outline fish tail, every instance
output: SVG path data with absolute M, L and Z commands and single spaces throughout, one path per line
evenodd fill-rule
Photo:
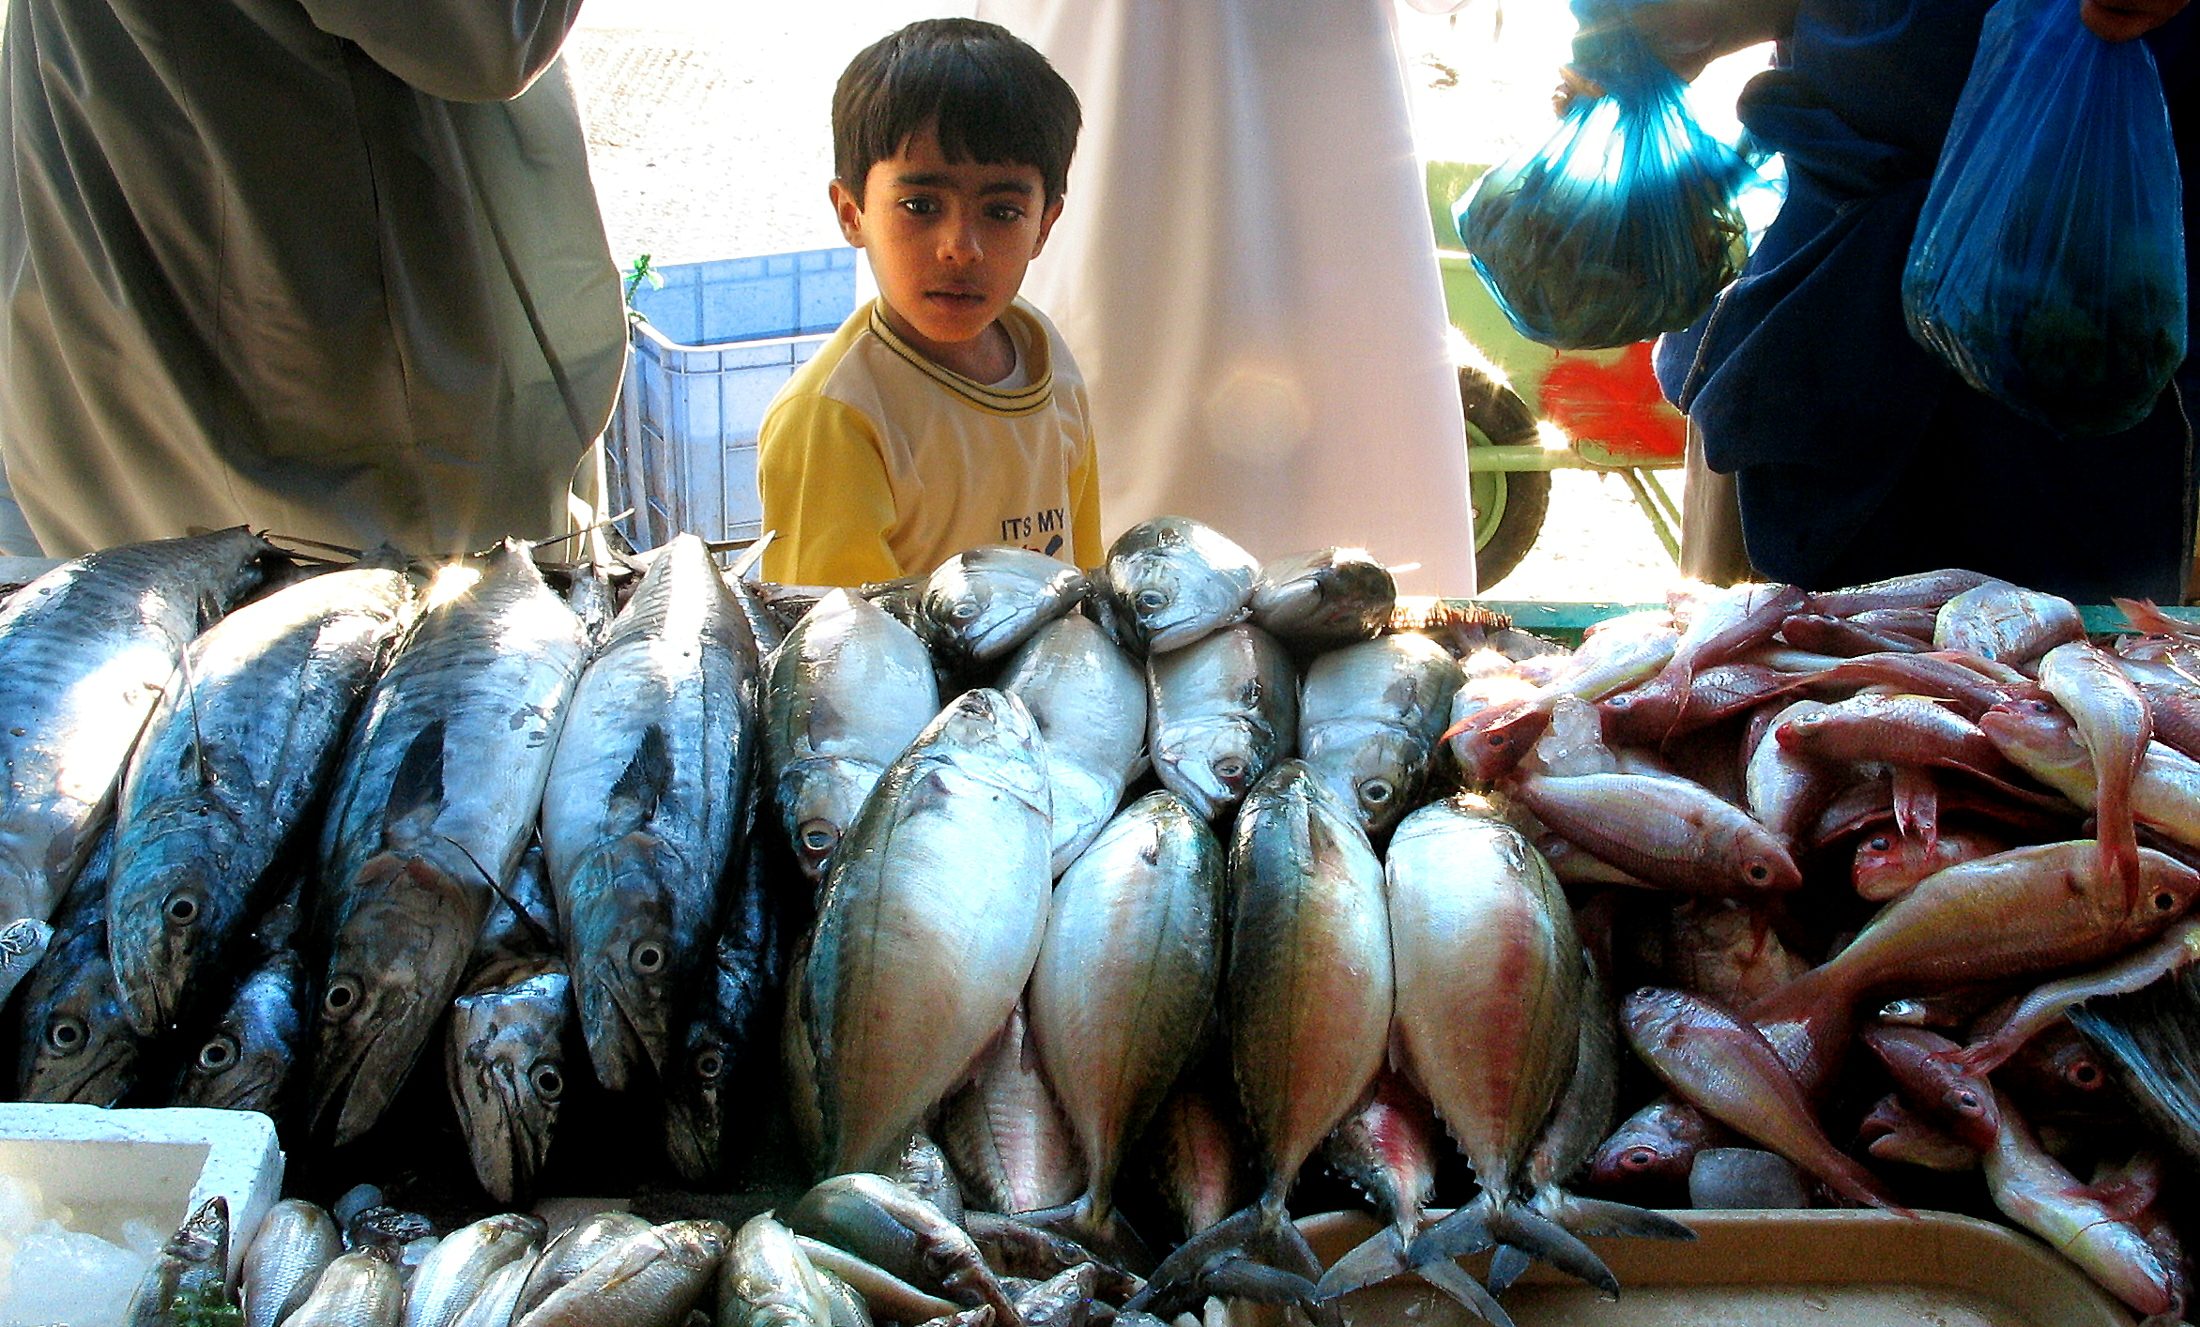
M 1545 1213 L 1567 1230 L 1577 1235 L 1593 1237 L 1611 1237 L 1618 1236 L 1693 1242 L 1698 1236 L 1693 1228 L 1665 1213 L 1627 1203 L 1566 1194 Z
M 1166 1319 L 1201 1302 L 1216 1270 L 1234 1260 L 1241 1260 L 1248 1245 L 1262 1234 L 1268 1218 L 1263 1203 L 1258 1201 L 1189 1237 L 1158 1264 L 1144 1286 L 1120 1307 L 1122 1312 L 1149 1312 Z
M 1513 1246 L 1525 1253 L 1595 1287 L 1605 1299 L 1617 1299 L 1620 1287 L 1615 1275 L 1581 1239 L 1523 1202 L 1509 1201 L 1497 1206 L 1491 1215 L 1490 1230 L 1501 1244 Z
M 1417 1268 L 1416 1272 L 1424 1281 L 1445 1293 L 1473 1314 L 1496 1327 L 1513 1327 L 1513 1322 L 1491 1293 L 1456 1263 L 1446 1260 L 1438 1260 Z

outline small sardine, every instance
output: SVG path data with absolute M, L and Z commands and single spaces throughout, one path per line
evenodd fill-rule
M 342 1237 L 332 1217 L 316 1204 L 295 1198 L 279 1200 L 263 1219 L 244 1257 L 242 1279 L 246 1327 L 275 1327 L 306 1302 L 324 1268 L 343 1252 Z

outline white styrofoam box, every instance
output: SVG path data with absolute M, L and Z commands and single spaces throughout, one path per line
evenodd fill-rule
M 68 1207 L 74 1215 L 72 1228 L 113 1240 L 126 1220 L 146 1221 L 166 1235 L 217 1193 L 226 1199 L 231 1223 L 229 1254 L 232 1276 L 240 1269 L 246 1245 L 281 1192 L 284 1163 L 272 1119 L 261 1113 L 202 1108 L 107 1109 L 85 1105 L 0 1103 L 0 1174 L 35 1183 L 50 1207 Z

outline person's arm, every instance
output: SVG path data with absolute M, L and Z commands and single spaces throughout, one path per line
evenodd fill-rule
M 1096 448 L 1089 435 L 1084 441 L 1082 453 L 1070 476 L 1072 552 L 1074 564 L 1081 570 L 1090 571 L 1100 566 L 1105 555 L 1101 539 L 1099 483 Z
M 871 422 L 841 402 L 805 395 L 778 400 L 768 411 L 759 433 L 758 486 L 765 529 L 775 532 L 762 561 L 766 580 L 793 585 L 848 586 L 892 579 L 905 573 L 886 540 L 897 514 L 890 483 Z
M 300 0 L 316 27 L 357 44 L 373 61 L 404 82 L 429 95 L 460 102 L 508 101 L 524 91 L 553 62 L 578 16 L 582 0 L 417 0 L 413 3 L 392 3 L 388 0 Z
M 2124 41 L 2138 38 L 2167 22 L 2185 8 L 2188 0 L 2081 0 L 2081 19 L 2093 32 L 2110 41 Z

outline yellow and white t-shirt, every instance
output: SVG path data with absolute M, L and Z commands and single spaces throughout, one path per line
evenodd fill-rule
M 996 387 L 978 383 L 928 361 L 889 328 L 873 302 L 859 309 L 775 397 L 760 427 L 758 480 L 765 528 L 777 532 L 764 557 L 764 577 L 791 585 L 846 585 L 928 573 L 946 558 L 980 544 L 1009 544 L 1044 552 L 1085 569 L 1100 561 L 1098 478 L 1089 406 L 1082 377 L 1050 321 L 1019 299 L 1001 317 L 1017 349 L 1020 372 Z

